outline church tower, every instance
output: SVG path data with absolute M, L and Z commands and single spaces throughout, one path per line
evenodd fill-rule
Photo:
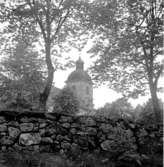
M 79 58 L 76 62 L 76 67 L 75 71 L 72 72 L 68 77 L 67 82 L 66 80 L 67 85 L 75 94 L 78 99 L 78 100 L 80 104 L 80 108 L 88 110 L 88 109 L 91 110 L 93 109 L 93 85 L 92 81 L 90 77 L 86 71 L 84 71 L 84 63 L 80 57 Z

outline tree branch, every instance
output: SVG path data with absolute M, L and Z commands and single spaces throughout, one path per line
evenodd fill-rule
M 154 84 L 157 85 L 158 80 L 163 70 L 164 66 L 162 65 L 161 65 L 159 70 L 156 74 L 156 75 L 155 79 Z
M 162 50 L 158 50 L 158 51 L 155 52 L 155 50 L 153 55 L 154 59 L 157 55 L 161 54 L 162 56 L 163 51 Z
M 47 10 L 45 14 L 46 14 L 46 29 L 47 35 L 47 39 L 50 40 L 51 29 L 50 16 L 50 4 L 48 0 L 47 2 Z
M 145 15 L 142 16 L 144 16 L 140 24 L 138 25 L 136 25 L 137 29 L 141 27 L 141 26 L 144 22 L 148 14 L 149 10 L 148 11 L 147 10 Z
M 34 5 L 36 4 L 33 4 L 33 7 L 30 0 L 26 0 L 32 11 L 33 10 L 34 11 L 34 15 L 36 19 L 36 20 L 38 23 L 40 27 L 41 31 L 43 35 L 44 40 L 48 39 L 47 38 L 47 37 L 43 24 L 41 19 L 39 19 L 39 17 L 37 13 L 36 12 L 36 7 Z
M 54 39 L 55 37 L 56 39 L 56 36 L 58 33 L 63 24 L 67 18 L 70 12 L 68 11 L 70 10 L 68 10 L 64 17 L 65 18 L 60 18 L 60 19 L 57 26 L 55 33 L 53 34 L 51 38 L 51 43 Z
M 60 8 L 63 2 L 63 0 L 61 0 L 58 7 L 58 10 L 60 10 Z M 52 23 L 55 17 L 55 15 L 53 15 L 50 21 Z M 60 16 L 60 18 L 61 18 L 61 17 Z M 59 19 L 59 21 L 60 21 L 60 20 Z
M 58 7 L 60 8 L 61 4 L 62 6 L 63 1 L 64 0 L 61 0 Z

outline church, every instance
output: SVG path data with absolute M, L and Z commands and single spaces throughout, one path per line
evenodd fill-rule
M 79 112 L 80 114 L 84 114 L 92 111 L 93 109 L 93 84 L 91 78 L 88 74 L 84 69 L 84 64 L 83 60 L 79 57 L 79 58 L 76 62 L 76 68 L 68 77 L 66 81 L 66 87 L 70 88 L 73 91 L 79 102 L 80 108 L 79 107 Z M 60 91 L 60 89 L 55 87 L 52 87 L 50 95 L 47 103 L 48 111 L 52 111 L 53 107 L 53 99 Z

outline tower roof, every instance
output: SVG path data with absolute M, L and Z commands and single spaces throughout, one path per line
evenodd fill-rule
M 76 70 L 83 70 L 84 66 L 84 62 L 82 60 L 80 56 L 79 58 L 76 62 Z
M 86 71 L 84 71 L 84 63 L 80 57 L 79 58 L 76 62 L 76 70 L 71 73 L 68 77 L 67 82 L 66 80 L 67 84 L 69 82 L 80 82 L 78 81 L 89 82 L 87 83 L 92 84 L 92 81 L 90 77 Z

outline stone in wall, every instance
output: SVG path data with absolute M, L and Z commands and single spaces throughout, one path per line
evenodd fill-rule
M 77 130 L 75 128 L 71 128 L 70 131 L 71 134 L 73 135 L 77 133 Z
M 9 146 L 7 145 L 12 145 L 14 143 L 13 139 L 9 136 L 3 136 L 0 140 L 0 144 L 2 145 Z
M 46 130 L 44 129 L 39 129 L 39 132 L 40 136 L 45 136 Z
M 10 121 L 9 123 L 8 121 L 8 126 L 10 126 L 14 127 L 19 128 L 19 123 L 16 121 Z
M 77 138 L 77 144 L 80 144 L 78 145 L 82 148 L 80 149 L 87 150 L 88 148 L 88 140 L 87 136 L 81 136 Z
M 101 143 L 101 148 L 105 151 L 110 151 L 111 149 L 112 141 L 110 140 L 105 140 L 105 141 Z
M 0 123 L 5 123 L 6 121 L 5 117 L 1 116 L 0 117 Z
M 39 128 L 41 129 L 46 127 L 47 125 L 47 123 L 45 122 L 43 122 L 39 124 Z
M 69 129 L 65 128 L 60 125 L 56 127 L 57 133 L 62 134 L 60 135 L 65 135 L 69 133 Z
M 49 137 L 42 137 L 41 140 L 42 143 L 47 143 L 45 144 L 49 143 L 49 144 L 53 143 L 53 140 Z
M 29 132 L 33 130 L 34 126 L 33 123 L 21 123 L 20 126 L 21 131 L 25 132 Z
M 112 125 L 106 123 L 102 123 L 99 128 L 103 133 L 108 133 L 112 131 L 113 127 Z
M 26 123 L 30 122 L 31 120 L 31 119 L 27 117 L 24 117 L 20 119 L 21 122 Z
M 65 141 L 69 141 L 70 143 L 71 139 L 66 135 L 64 136 L 63 137 L 64 142 Z
M 61 116 L 59 121 L 64 123 L 67 122 L 65 123 L 69 123 L 73 122 L 73 118 L 69 116 Z
M 89 135 L 93 136 L 97 135 L 97 131 L 96 128 L 91 127 L 87 127 L 86 130 L 86 131 L 88 134 Z
M 45 130 L 45 135 L 48 136 L 53 136 L 51 135 L 56 134 L 57 130 L 58 129 L 54 126 L 55 127 L 46 127 Z
M 70 123 L 63 123 L 61 126 L 67 129 L 71 128 L 70 127 Z
M 76 156 L 80 155 L 81 151 L 80 146 L 78 144 L 74 143 L 72 143 L 70 148 L 70 152 L 69 152 L 72 156 Z
M 77 123 L 72 123 L 71 126 L 73 128 L 77 128 L 81 126 Z
M 69 149 L 71 146 L 72 145 L 68 142 L 65 141 L 61 142 L 61 148 L 65 149 Z
M 4 132 L 7 131 L 7 124 L 5 123 L 1 125 L 0 126 L 0 132 Z
M 29 146 L 30 145 L 39 144 L 41 141 L 41 137 L 39 133 L 24 133 L 20 135 L 19 140 L 19 144 L 22 145 Z
M 97 134 L 98 141 L 101 142 L 105 140 L 106 139 L 106 135 L 101 131 L 100 130 Z
M 34 117 L 32 112 L 29 116 L 24 117 L 19 114 L 18 113 L 19 117 L 13 116 L 8 119 L 8 116 L 0 115 L 0 147 L 2 151 L 11 150 L 28 150 L 32 151 L 55 152 L 62 152 L 77 156 L 82 152 L 102 151 L 107 153 L 114 149 L 114 151 L 121 148 L 126 151 L 135 146 L 133 139 L 137 136 L 139 145 L 146 145 L 149 147 L 153 146 L 147 143 L 151 138 L 151 142 L 156 142 L 162 149 L 162 141 L 163 131 L 162 127 L 154 129 L 152 128 L 148 129 L 137 124 L 133 126 L 134 123 L 130 123 L 133 125 L 128 126 L 124 126 L 124 122 L 122 123 L 118 122 L 114 123 L 106 119 L 99 121 L 93 117 L 89 116 L 71 116 L 50 114 L 49 113 L 50 117 L 46 115 L 41 117 L 38 115 Z M 116 135 L 112 135 L 114 130 Z M 124 148 L 124 145 L 128 147 L 129 148 Z M 121 128 L 121 134 L 119 128 Z M 116 149 L 111 147 L 116 147 Z M 52 118 L 55 117 L 55 119 Z
M 79 121 L 79 122 L 84 124 L 88 126 L 96 126 L 96 122 L 93 118 L 89 117 L 81 117 Z
M 9 127 L 8 129 L 9 135 L 10 137 L 14 138 L 14 139 L 18 137 L 20 133 L 20 130 L 17 128 L 13 127 Z

